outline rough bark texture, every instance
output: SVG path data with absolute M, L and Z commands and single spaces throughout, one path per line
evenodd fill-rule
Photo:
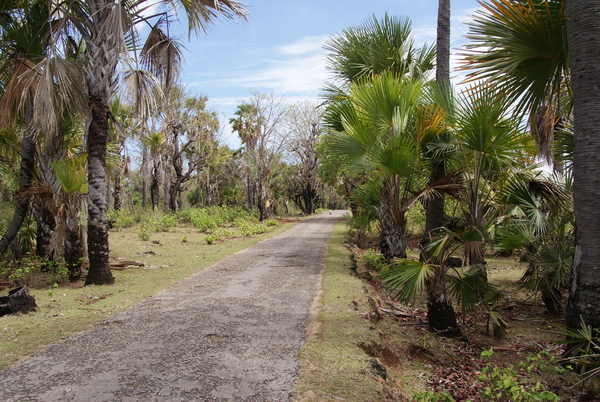
M 119 175 L 118 173 L 114 180 L 113 202 L 113 207 L 115 211 L 119 211 L 121 209 L 122 203 L 122 189 L 120 173 Z
M 442 265 L 437 265 L 434 274 L 426 280 L 427 300 L 427 315 L 430 328 L 435 332 L 447 337 L 461 337 L 462 333 L 458 325 L 455 312 L 453 308 L 451 300 L 447 294 L 447 289 L 446 278 L 447 268 Z
M 5 233 L 0 241 L 0 255 L 4 254 L 17 235 L 26 217 L 29 210 L 29 200 L 21 196 L 23 192 L 31 185 L 34 171 L 35 151 L 35 131 L 29 124 L 24 131 L 23 135 L 21 151 L 21 160 L 19 178 L 19 194 L 17 194 L 17 203 L 13 217 Z M 28 107 L 26 119 L 27 123 L 33 119 L 33 109 Z
M 450 35 L 451 29 L 450 18 L 451 14 L 450 5 L 450 0 L 439 0 L 438 7 L 437 29 L 436 52 L 436 81 L 440 86 L 447 85 L 450 81 Z
M 148 157 L 148 151 L 146 146 L 143 146 L 142 151 L 142 166 L 141 170 L 142 174 L 141 183 L 141 198 L 142 208 L 145 209 L 147 205 L 147 184 L 148 180 L 147 175 L 148 167 L 147 169 Z
M 572 270 L 571 290 L 566 312 L 566 325 L 571 328 L 578 328 L 580 324 L 580 317 L 595 328 L 600 328 L 600 274 L 600 213 L 600 199 L 597 192 L 600 187 L 600 112 L 600 63 L 600 2 L 593 0 L 568 0 L 566 8 L 567 20 L 567 31 L 572 88 L 574 101 L 573 178 L 574 208 L 577 228 L 574 260 Z
M 406 258 L 407 235 L 406 228 L 406 223 L 403 211 L 400 211 L 397 202 L 397 196 L 389 189 L 394 188 L 398 185 L 397 178 L 389 178 L 388 184 L 383 184 L 380 193 L 380 206 L 378 211 L 380 222 L 380 246 L 381 252 L 389 263 L 394 258 Z
M 81 240 L 82 237 L 78 225 L 78 219 L 69 218 L 69 222 L 67 222 L 67 227 L 64 254 L 64 258 L 67 265 L 69 282 L 75 282 L 81 279 L 82 271 L 82 264 L 85 258 L 83 246 Z
M 114 280 L 108 262 L 109 254 L 108 233 L 106 223 L 106 212 L 107 208 L 106 197 L 106 145 L 108 126 L 107 114 L 109 109 L 107 105 L 99 99 L 90 98 L 90 105 L 92 117 L 88 131 L 87 149 L 88 153 L 88 184 L 89 188 L 88 199 L 88 240 L 89 271 L 85 282 L 85 286 L 93 284 L 97 285 L 112 284 Z
M 153 172 L 152 174 L 150 190 L 152 207 L 154 211 L 158 210 L 159 199 L 160 185 L 160 174 L 158 166 L 155 163 L 153 166 Z

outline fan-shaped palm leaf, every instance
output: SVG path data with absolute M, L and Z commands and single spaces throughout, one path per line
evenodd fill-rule
M 390 289 L 398 300 L 405 303 L 411 303 L 415 298 L 417 293 L 421 292 L 425 287 L 425 281 L 433 272 L 433 267 L 428 264 L 424 264 L 418 261 L 402 259 L 394 262 L 393 266 L 382 275 L 384 284 Z

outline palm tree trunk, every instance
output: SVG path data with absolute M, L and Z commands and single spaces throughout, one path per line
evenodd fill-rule
M 441 335 L 452 338 L 462 336 L 462 333 L 458 325 L 455 312 L 453 308 L 451 300 L 447 294 L 447 287 L 446 280 L 447 268 L 442 264 L 435 266 L 435 272 L 425 281 L 427 296 L 427 315 L 430 328 L 435 332 Z
M 438 7 L 437 29 L 436 52 L 436 81 L 441 87 L 449 85 L 450 79 L 450 37 L 451 27 L 450 18 L 451 14 L 450 5 L 450 0 L 439 0 Z
M 115 211 L 119 211 L 121 209 L 122 203 L 122 193 L 121 178 L 119 173 L 118 173 L 114 180 L 113 202 L 113 207 Z
M 449 85 L 450 81 L 450 0 L 439 0 L 437 26 L 436 57 L 436 82 L 440 87 L 445 88 Z M 439 196 L 429 199 L 425 205 L 426 217 L 424 236 L 421 244 L 422 248 L 428 244 L 434 230 L 443 226 L 444 222 L 445 195 L 441 192 Z M 432 164 L 432 168 L 430 181 L 430 185 L 444 178 L 446 174 L 445 163 L 444 159 L 440 159 Z
M 82 264 L 85 257 L 82 243 L 81 242 L 81 235 L 78 223 L 78 217 L 68 218 L 66 224 L 67 227 L 66 234 L 64 256 L 68 271 L 68 278 L 70 282 L 76 282 L 81 278 L 82 272 Z
M 380 194 L 380 206 L 378 210 L 380 222 L 380 248 L 382 253 L 388 262 L 395 258 L 407 258 L 406 250 L 407 242 L 406 221 L 404 217 L 404 211 L 401 211 L 394 200 L 397 195 L 390 189 L 398 185 L 397 178 L 389 178 L 389 182 L 382 184 Z
M 251 210 L 254 208 L 254 194 L 253 190 L 254 184 L 253 186 L 253 181 L 250 174 L 247 177 L 247 191 L 248 209 Z
M 158 166 L 156 161 L 153 162 L 152 173 L 150 191 L 152 207 L 153 211 L 158 211 L 159 198 L 160 188 L 160 174 Z
M 584 319 L 586 324 L 600 329 L 600 291 L 600 269 L 598 263 L 600 259 L 600 243 L 598 239 L 598 228 L 600 228 L 600 199 L 598 195 L 600 184 L 600 111 L 600 65 L 597 58 L 600 53 L 600 3 L 595 0 L 567 0 L 566 6 L 567 24 L 567 32 L 574 110 L 573 188 L 576 229 L 575 254 L 573 260 L 570 295 L 566 311 L 566 325 L 571 328 L 580 328 L 580 316 Z
M 27 110 L 25 118 L 25 129 L 23 133 L 21 152 L 21 158 L 19 178 L 19 192 L 17 196 L 17 203 L 13 217 L 5 233 L 0 241 L 0 255 L 4 254 L 17 235 L 26 217 L 29 210 L 29 200 L 23 196 L 23 192 L 30 186 L 33 178 L 35 158 L 35 131 L 31 123 L 33 116 L 33 108 L 30 106 Z
M 101 285 L 114 283 L 114 279 L 109 266 L 109 252 L 108 233 L 106 223 L 107 204 L 106 199 L 106 147 L 108 127 L 108 106 L 102 100 L 95 97 L 90 97 L 91 120 L 88 130 L 87 146 L 88 158 L 88 240 L 89 271 L 84 285 Z
M 142 164 L 140 169 L 142 177 L 141 178 L 142 182 L 141 183 L 141 198 L 142 208 L 145 209 L 147 205 L 147 193 L 148 193 L 147 189 L 148 185 L 147 186 L 148 180 L 147 176 L 148 168 L 148 152 L 147 147 L 143 144 L 142 153 Z

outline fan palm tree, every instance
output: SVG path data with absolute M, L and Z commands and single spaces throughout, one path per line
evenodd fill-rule
M 555 179 L 549 180 L 536 177 L 539 173 L 524 171 L 509 178 L 501 190 L 501 204 L 510 207 L 498 220 L 500 224 L 496 232 L 495 246 L 496 250 L 510 250 L 519 249 L 524 250 L 520 261 L 528 263 L 528 267 L 521 281 L 521 286 L 540 293 L 543 301 L 549 311 L 554 314 L 563 312 L 563 290 L 567 288 L 571 264 L 573 259 L 573 217 L 571 195 L 567 186 Z
M 507 115 L 509 109 L 507 99 L 503 102 L 496 93 L 486 89 L 460 97 L 457 109 L 455 138 L 457 145 L 457 156 L 454 160 L 456 170 L 462 172 L 464 185 L 463 196 L 466 204 L 465 215 L 467 220 L 466 239 L 463 249 L 466 264 L 478 269 L 481 281 L 487 282 L 487 273 L 485 257 L 485 243 L 488 238 L 488 233 L 497 212 L 496 203 L 498 192 L 507 174 L 519 168 L 519 163 L 528 160 L 528 137 L 519 130 L 518 123 Z
M 20 3 L 5 2 L 2 6 L 2 14 L 0 18 L 0 29 L 2 48 L 0 55 L 0 76 L 2 77 L 4 93 L 1 106 L 2 110 L 0 119 L 3 126 L 15 126 L 20 124 L 24 129 L 22 135 L 19 186 L 19 193 L 14 215 L 6 232 L 0 240 L 0 254 L 4 253 L 17 234 L 29 210 L 29 199 L 22 197 L 31 185 L 34 176 L 36 137 L 37 130 L 33 123 L 34 117 L 33 100 L 34 94 L 32 89 L 26 89 L 20 84 L 18 77 L 43 58 L 47 51 L 48 42 L 47 37 L 50 27 L 47 17 L 47 6 L 44 2 Z M 14 102 L 6 93 L 21 92 L 23 98 L 21 102 Z
M 330 39 L 323 48 L 329 52 L 327 60 L 328 66 L 333 76 L 333 82 L 329 83 L 325 90 L 331 99 L 343 92 L 349 83 L 385 72 L 401 77 L 410 77 L 422 79 L 428 78 L 434 67 L 435 51 L 433 46 L 424 46 L 420 49 L 415 47 L 412 37 L 412 30 L 410 20 L 394 16 L 390 16 L 386 13 L 380 20 L 374 15 L 361 25 L 349 27 Z
M 76 158 L 53 161 L 52 167 L 60 183 L 60 190 L 59 201 L 56 213 L 57 226 L 51 237 L 54 250 L 64 249 L 64 259 L 67 266 L 69 281 L 76 281 L 80 279 L 82 272 L 82 264 L 85 258 L 84 249 L 81 239 L 83 238 L 83 228 L 81 222 L 81 214 L 84 209 L 85 197 L 87 190 L 85 163 L 85 155 Z
M 370 172 L 380 184 L 378 212 L 381 226 L 380 235 L 380 245 L 382 252 L 387 259 L 406 257 L 406 212 L 415 202 L 426 198 L 436 190 L 432 187 L 423 188 L 422 177 L 424 170 L 420 153 L 422 145 L 438 134 L 443 130 L 440 113 L 434 106 L 423 106 L 423 85 L 421 81 L 400 78 L 388 73 L 384 73 L 350 86 L 349 97 L 345 102 L 336 104 L 336 111 L 329 110 L 326 114 L 327 120 L 332 112 L 334 121 L 340 116 L 343 130 L 335 133 L 331 145 L 332 151 L 346 158 L 363 172 Z
M 433 46 L 424 46 L 419 49 L 414 47 L 411 31 L 411 24 L 409 20 L 386 15 L 380 20 L 374 16 L 361 25 L 348 28 L 327 42 L 324 48 L 330 52 L 327 61 L 333 76 L 332 82 L 328 83 L 325 89 L 325 96 L 327 100 L 326 123 L 327 127 L 335 132 L 340 132 L 345 129 L 342 122 L 343 116 L 349 105 L 348 99 L 348 92 L 353 83 L 385 73 L 401 78 L 428 79 L 434 67 L 435 51 Z M 387 242 L 382 240 L 382 246 L 388 250 Z M 395 252 L 389 253 L 384 252 L 390 259 Z M 326 134 L 324 140 L 326 144 L 330 142 Z M 349 182 L 346 187 L 353 188 L 353 183 Z M 380 219 L 389 220 L 385 217 L 380 215 Z M 382 227 L 388 226 L 382 222 Z M 398 250 L 404 250 L 401 245 Z M 343 156 L 341 160 L 347 160 Z
M 247 152 L 251 153 L 255 150 L 258 132 L 259 132 L 259 121 L 257 121 L 258 112 L 255 105 L 251 103 L 244 102 L 239 105 L 234 114 L 238 117 L 231 118 L 229 122 L 232 126 L 233 130 L 237 132 L 239 137 Z M 252 173 L 252 169 L 249 169 L 247 176 L 247 191 L 248 209 L 251 210 L 254 208 L 254 195 L 255 179 Z
M 516 105 L 515 111 L 528 115 L 532 133 L 536 138 L 540 155 L 545 157 L 550 163 L 561 161 L 561 156 L 553 146 L 554 131 L 569 121 L 571 113 L 569 66 L 565 34 L 566 21 L 565 12 L 565 0 L 547 0 L 543 1 L 523 0 L 490 0 L 480 2 L 484 10 L 477 11 L 473 21 L 469 24 L 469 35 L 470 43 L 466 45 L 465 62 L 461 69 L 468 71 L 467 77 L 469 81 L 482 80 L 481 85 L 494 87 L 499 95 L 508 98 L 509 103 Z
M 157 35 L 161 21 L 170 21 L 169 10 L 174 12 L 177 6 L 171 2 L 142 0 L 129 3 L 118 3 L 102 0 L 83 0 L 67 3 L 52 3 L 50 9 L 53 15 L 60 16 L 59 23 L 54 26 L 52 41 L 55 53 L 38 63 L 33 74 L 29 76 L 30 81 L 51 83 L 44 87 L 46 94 L 65 93 L 86 95 L 78 103 L 89 119 L 86 141 L 88 157 L 88 248 L 90 267 L 85 285 L 114 283 L 108 264 L 108 234 L 106 226 L 106 149 L 110 100 L 116 91 L 121 67 L 131 63 L 130 44 L 137 46 L 139 33 L 136 26 L 141 23 L 146 24 L 158 19 L 159 23 L 153 24 L 149 38 L 151 45 L 142 47 L 143 52 L 142 59 L 151 72 L 141 70 L 135 65 L 124 71 L 123 81 L 137 99 L 144 99 L 148 102 L 136 102 L 141 114 L 146 117 L 153 106 L 149 103 L 156 80 L 154 73 L 165 82 L 171 80 L 178 58 L 178 53 L 174 42 L 165 35 Z M 182 3 L 190 32 L 204 31 L 214 18 L 221 15 L 231 19 L 238 17 L 246 18 L 247 13 L 242 4 L 232 0 L 195 0 Z M 60 103 L 47 96 L 38 87 L 36 99 L 41 105 L 35 108 L 34 118 L 45 131 L 51 132 L 54 127 L 53 110 L 60 109 Z M 67 52 L 59 45 L 72 43 L 73 37 L 84 41 L 85 49 L 80 71 L 77 65 L 61 58 Z M 167 11 L 148 17 L 145 13 L 155 5 L 164 6 Z M 39 71 L 45 71 L 46 81 L 40 80 Z
M 570 294 L 566 312 L 566 325 L 571 328 L 579 328 L 582 321 L 596 329 L 600 328 L 600 296 L 598 292 L 600 285 L 600 271 L 597 266 L 600 259 L 600 244 L 598 240 L 598 229 L 600 225 L 600 208 L 597 190 L 599 185 L 597 172 L 600 168 L 600 115 L 598 111 L 600 104 L 600 90 L 597 85 L 600 80 L 600 69 L 596 56 L 600 50 L 600 29 L 597 23 L 600 19 L 600 5 L 597 1 L 583 0 L 566 0 L 567 32 L 574 110 L 573 190 L 575 219 L 577 224 L 574 260 L 572 268 Z
M 436 51 L 436 83 L 441 88 L 448 88 L 450 84 L 450 0 L 439 0 L 438 9 Z M 443 193 L 439 193 L 427 201 L 425 205 L 425 226 L 423 239 L 421 246 L 425 247 L 436 229 L 441 228 L 444 222 L 445 197 Z M 445 159 L 442 154 L 430 158 L 431 164 L 431 168 L 430 185 L 443 179 L 446 175 L 446 167 Z

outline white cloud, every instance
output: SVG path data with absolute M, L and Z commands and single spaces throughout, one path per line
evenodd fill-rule
M 290 44 L 276 47 L 277 52 L 261 52 L 265 55 L 269 53 L 269 57 L 260 57 L 254 60 L 245 60 L 243 64 L 237 65 L 225 71 L 201 75 L 203 79 L 188 83 L 191 86 L 203 88 L 208 86 L 248 91 L 271 92 L 279 96 L 315 96 L 319 93 L 327 78 L 326 61 L 326 52 L 321 48 L 327 36 L 311 36 L 302 38 Z M 218 100 L 212 99 L 213 103 L 223 103 L 225 99 Z
M 307 36 L 300 39 L 290 44 L 284 45 L 277 48 L 282 54 L 293 55 L 299 55 L 308 53 L 312 53 L 321 51 L 322 47 L 329 37 L 330 36 L 323 35 L 321 36 Z

